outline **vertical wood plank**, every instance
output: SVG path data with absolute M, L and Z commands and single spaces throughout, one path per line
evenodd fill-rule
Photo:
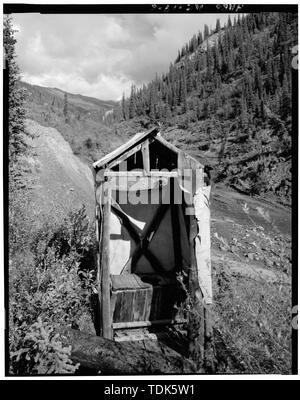
M 181 236 L 179 218 L 178 211 L 179 213 L 178 206 L 179 205 L 174 204 L 174 195 L 175 185 L 174 178 L 170 179 L 171 193 L 171 216 L 172 230 L 173 242 L 174 254 L 175 268 L 176 272 L 180 271 L 182 267 L 182 260 L 181 241 L 180 234 Z
M 190 234 L 189 238 L 190 244 L 190 254 L 189 285 L 189 294 L 192 305 L 192 309 L 189 315 L 188 327 L 189 353 L 190 357 L 196 364 L 199 369 L 201 369 L 203 365 L 204 355 L 204 339 L 205 335 L 204 308 L 202 300 L 202 294 L 199 285 L 198 279 L 197 264 L 195 250 L 195 240 L 197 233 L 197 221 L 194 215 L 190 215 Z
M 215 372 L 215 359 L 213 347 L 213 335 L 212 314 L 211 306 L 210 304 L 206 304 L 204 309 L 205 329 L 205 369 L 210 371 L 211 372 Z
M 101 308 L 102 302 L 102 287 L 101 283 L 102 279 L 101 266 L 101 247 L 102 227 L 101 208 L 99 192 L 100 194 L 102 191 L 102 183 L 97 182 L 97 175 L 94 169 L 95 191 L 95 197 L 96 209 L 95 207 L 96 222 L 95 227 L 96 231 L 97 249 L 96 258 L 97 278 L 98 300 L 97 305 L 96 320 L 95 325 L 96 323 L 96 329 L 97 335 L 103 335 L 102 328 L 102 312 Z
M 110 181 L 107 179 L 103 186 L 103 199 L 104 203 L 103 206 L 102 229 L 101 252 L 101 300 L 100 298 L 101 304 L 102 330 L 102 336 L 108 339 L 112 339 L 112 324 L 110 308 L 110 256 L 109 252 L 110 240 L 110 225 L 111 203 L 111 192 Z
M 112 291 L 111 294 L 110 310 L 111 320 L 112 324 L 114 321 L 114 316 L 115 310 L 117 299 L 117 293 L 114 291 Z
M 149 146 L 149 142 L 147 139 L 142 145 L 142 151 L 143 163 L 143 167 L 146 173 L 149 173 L 150 171 L 150 161 Z
M 189 351 L 189 356 L 196 364 L 199 370 L 201 370 L 203 366 L 204 356 L 204 343 L 205 333 L 204 312 L 204 308 L 202 300 L 202 293 L 199 286 L 196 255 L 195 250 L 195 239 L 198 232 L 197 221 L 194 214 L 193 195 L 196 187 L 194 182 L 195 176 L 195 172 L 194 167 L 191 163 L 189 158 L 184 156 L 185 155 L 179 152 L 178 159 L 178 165 L 181 170 L 182 177 L 185 170 L 192 169 L 192 176 L 193 180 L 190 195 L 185 197 L 186 209 L 189 209 L 188 214 L 189 236 L 190 258 L 190 262 L 188 280 L 188 284 L 190 301 L 192 306 L 188 318 L 188 329 Z

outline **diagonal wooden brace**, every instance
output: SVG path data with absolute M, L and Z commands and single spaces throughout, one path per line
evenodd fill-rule
M 125 272 L 129 268 L 136 264 L 139 258 L 144 254 L 153 269 L 158 273 L 166 275 L 166 272 L 157 258 L 148 248 L 150 242 L 153 237 L 155 232 L 150 235 L 146 237 L 148 230 L 145 235 L 144 234 L 142 239 L 140 235 L 136 230 L 131 221 L 118 204 L 113 199 L 111 208 L 115 213 L 122 221 L 124 227 L 125 227 L 137 246 L 132 255 L 123 268 L 121 274 Z M 154 229 L 156 230 L 158 226 Z M 151 238 L 149 241 L 149 237 Z

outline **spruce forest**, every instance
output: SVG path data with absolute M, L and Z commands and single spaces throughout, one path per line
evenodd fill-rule
M 210 30 L 206 24 L 203 32 L 196 34 L 180 50 L 176 59 L 169 67 L 169 71 L 141 88 L 132 87 L 129 98 L 124 97 L 117 108 L 105 118 L 108 125 L 117 124 L 117 130 L 133 122 L 149 125 L 160 122 L 167 138 L 200 158 L 203 163 L 212 167 L 215 182 L 223 181 L 238 190 L 251 195 L 267 195 L 284 204 L 291 204 L 291 140 L 292 48 L 297 44 L 297 15 L 287 13 L 257 13 L 229 18 L 225 27 L 221 28 L 219 19 L 214 30 Z

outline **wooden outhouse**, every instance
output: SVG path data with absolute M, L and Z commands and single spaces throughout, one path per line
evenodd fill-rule
M 205 177 L 203 166 L 195 159 L 165 140 L 161 135 L 157 127 L 145 132 L 138 133 L 123 145 L 93 164 L 95 181 L 96 207 L 96 232 L 98 244 L 97 265 L 97 272 L 100 314 L 100 333 L 104 338 L 114 339 L 116 331 L 124 329 L 183 323 L 185 316 L 180 307 L 189 290 L 191 296 L 207 310 L 212 300 L 211 290 L 209 196 L 210 188 Z

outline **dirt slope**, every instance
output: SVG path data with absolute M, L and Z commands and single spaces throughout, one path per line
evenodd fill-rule
M 54 212 L 59 215 L 65 215 L 68 210 L 73 210 L 80 207 L 84 204 L 89 215 L 93 217 L 94 209 L 94 201 L 93 178 L 91 169 L 77 157 L 73 153 L 70 146 L 56 129 L 41 126 L 36 122 L 32 120 L 26 120 L 26 128 L 33 137 L 30 144 L 33 148 L 33 155 L 28 159 L 34 179 L 35 201 L 35 209 L 46 214 Z
M 225 261 L 232 273 L 255 278 L 262 278 L 268 281 L 276 281 L 289 282 L 290 278 L 291 215 L 289 209 L 279 205 L 235 192 L 222 185 L 217 185 L 212 187 L 211 208 L 211 223 L 212 257 L 213 265 Z

